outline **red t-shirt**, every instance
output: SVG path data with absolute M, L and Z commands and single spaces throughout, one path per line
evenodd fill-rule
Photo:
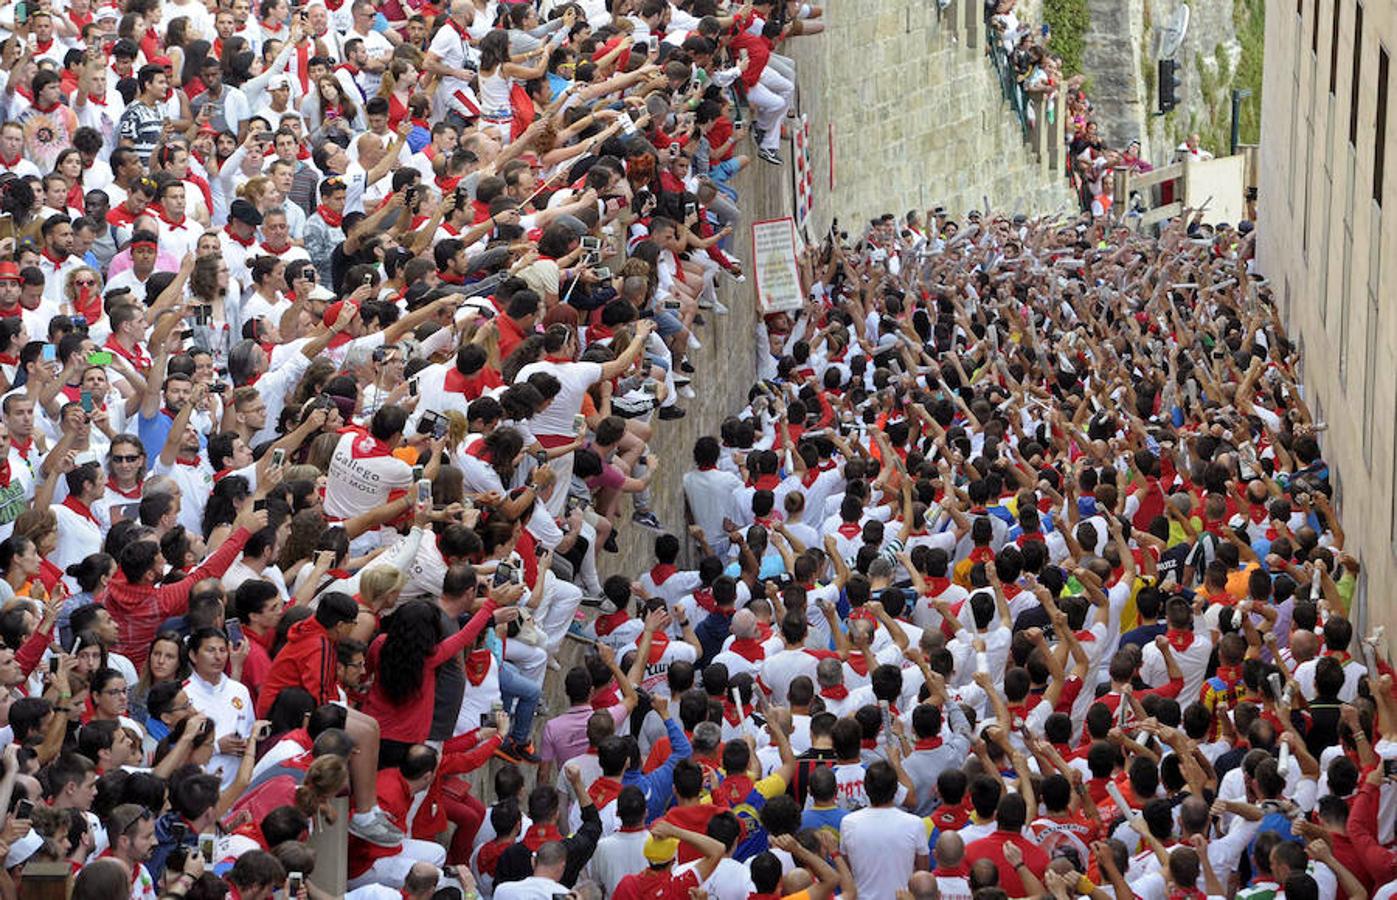
M 966 846 L 965 862 L 968 866 L 981 859 L 990 859 L 999 871 L 999 885 L 1012 897 L 1024 896 L 1025 889 L 1014 867 L 1010 866 L 1004 857 L 1003 846 L 1011 842 L 1018 846 L 1022 854 L 1024 863 L 1034 875 L 1041 879 L 1049 863 L 1048 855 L 1038 846 L 1021 835 L 998 830 Z

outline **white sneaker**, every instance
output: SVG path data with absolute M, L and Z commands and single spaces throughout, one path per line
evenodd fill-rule
M 703 346 L 697 338 L 691 333 L 688 338 L 687 343 L 688 348 L 696 351 L 701 350 Z
M 677 389 L 678 395 L 686 399 L 694 399 L 697 395 L 691 386 L 685 385 Z
M 724 316 L 729 314 L 729 309 L 722 302 L 715 300 L 712 307 L 713 311 L 716 315 Z

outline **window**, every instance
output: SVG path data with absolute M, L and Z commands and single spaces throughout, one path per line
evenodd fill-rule
M 1355 15 L 1352 65 L 1349 134 L 1349 142 L 1351 146 L 1356 146 L 1359 115 L 1359 90 L 1361 70 L 1364 11 L 1363 5 L 1360 3 L 1356 6 Z
M 1332 96 L 1336 93 L 1338 62 L 1338 53 L 1340 30 L 1341 11 L 1339 1 L 1335 0 L 1332 7 L 1331 53 L 1329 75 L 1329 92 Z
M 1389 55 L 1385 48 L 1380 47 L 1378 74 L 1376 122 L 1374 139 L 1375 143 L 1373 171 L 1373 201 L 1381 207 L 1383 194 L 1388 98 Z

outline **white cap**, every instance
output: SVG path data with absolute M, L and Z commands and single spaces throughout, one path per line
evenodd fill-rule
M 289 77 L 283 74 L 274 75 L 269 81 L 268 86 L 268 90 L 290 89 L 291 85 Z

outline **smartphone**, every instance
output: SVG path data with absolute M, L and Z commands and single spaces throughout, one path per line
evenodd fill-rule
M 432 496 L 432 482 L 424 478 L 417 481 L 417 503 L 421 506 L 425 506 L 430 505 Z
M 264 740 L 270 736 L 271 732 L 271 723 L 262 723 L 255 736 L 258 741 Z
M 540 467 L 547 466 L 549 463 L 548 455 L 546 451 L 541 450 L 533 454 L 533 458 L 536 464 Z
M 206 865 L 212 865 L 214 861 L 215 843 L 215 836 L 211 833 L 201 833 L 198 840 L 199 852 L 203 857 Z
M 19 0 L 15 5 L 14 21 L 17 25 L 26 23 L 29 18 L 29 14 L 28 3 L 24 0 Z
M 225 382 L 217 381 L 210 385 L 208 389 L 211 394 L 221 394 L 225 392 L 229 389 L 229 385 Z
M 648 380 L 642 384 L 642 391 L 647 395 L 653 397 L 657 396 L 658 392 L 658 382 L 652 380 Z
M 266 508 L 266 499 L 256 499 L 253 504 L 253 511 L 256 512 L 264 511 Z
M 422 414 L 419 420 L 417 428 L 419 434 L 435 434 L 436 428 L 436 424 L 440 419 L 439 414 L 429 410 Z
M 580 238 L 580 244 L 582 248 L 587 251 L 595 251 L 600 249 L 601 245 L 600 239 L 594 236 L 589 235 L 585 235 Z
M 686 219 L 688 218 L 697 216 L 697 204 L 691 202 L 685 204 L 685 213 Z
M 170 833 L 176 845 L 182 843 L 186 838 L 188 829 L 186 824 L 182 822 L 175 822 L 170 824 Z
M 432 432 L 434 439 L 441 439 L 447 436 L 449 424 L 448 420 L 444 417 L 438 416 L 434 422 Z
M 51 655 L 49 659 L 49 670 L 50 674 L 57 675 L 59 668 L 59 657 L 56 655 Z
M 500 563 L 496 568 L 493 577 L 493 585 L 497 587 L 512 582 L 514 578 L 514 570 L 513 566 L 507 563 Z
M 189 340 L 193 338 L 194 333 L 192 329 L 186 329 L 179 332 L 179 336 L 181 340 Z
M 290 897 L 293 898 L 297 897 L 301 891 L 303 882 L 303 875 L 299 872 L 292 872 L 288 875 L 287 886 L 287 890 Z M 302 12 L 302 18 L 306 14 Z
M 580 434 L 585 432 L 587 428 L 587 420 L 585 415 L 581 414 L 575 414 L 573 418 L 573 424 L 574 432 Z
M 600 279 L 608 279 L 612 277 L 612 273 L 609 267 L 605 266 L 596 266 L 591 270 L 594 276 Z
M 365 273 L 362 284 L 366 286 L 371 286 L 373 283 L 373 277 L 372 273 Z
M 224 628 L 230 644 L 235 646 L 243 642 L 244 638 L 243 632 L 238 618 L 230 618 L 225 620 L 225 624 Z
M 488 712 L 480 713 L 480 723 L 479 727 L 482 729 L 494 726 L 495 722 L 492 714 Z
M 665 310 L 678 312 L 681 308 L 681 302 L 677 300 L 667 300 L 662 303 L 662 308 Z
M 109 351 L 92 351 L 87 356 L 87 363 L 90 365 L 110 365 L 113 360 L 113 354 Z
M 42 349 L 41 356 L 44 361 L 56 361 L 56 353 L 57 349 L 56 345 L 47 342 Z
M 418 383 L 415 379 L 408 382 L 408 392 L 410 396 L 414 397 L 418 396 Z
M 136 502 L 122 505 L 114 508 L 121 510 L 121 518 L 135 521 L 139 521 L 140 503 Z
M 271 465 L 275 468 L 279 468 L 283 466 L 285 462 L 285 452 L 284 448 L 273 448 L 271 456 Z

